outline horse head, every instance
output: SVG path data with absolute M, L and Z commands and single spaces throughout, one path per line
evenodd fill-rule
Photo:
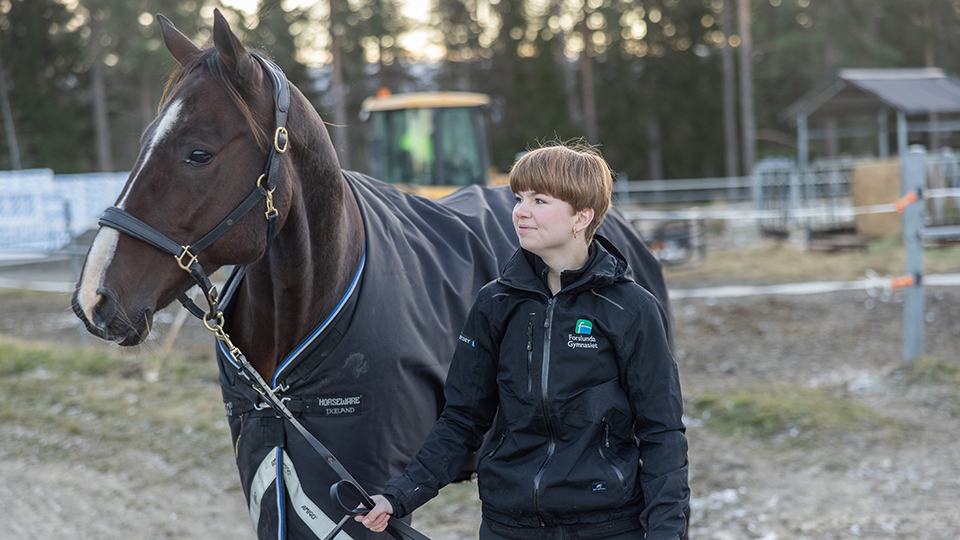
M 202 50 L 176 29 L 168 19 L 157 15 L 166 47 L 179 64 L 168 85 L 156 119 L 143 132 L 139 157 L 114 207 L 106 212 L 90 249 L 73 298 L 73 310 L 93 335 L 125 346 L 140 345 L 150 332 L 154 314 L 188 291 L 195 283 L 190 269 L 208 274 L 225 265 L 246 265 L 261 259 L 268 245 L 269 213 L 273 211 L 276 229 L 282 228 L 293 200 L 295 175 L 287 149 L 286 130 L 277 130 L 278 84 L 287 82 L 277 67 L 271 74 L 269 61 L 248 53 L 218 10 L 214 22 L 214 48 Z M 233 212 L 258 188 L 262 193 L 242 216 Z M 181 252 L 177 257 L 148 241 L 150 237 L 159 238 Z M 117 222 L 139 223 L 140 237 Z M 268 160 L 274 160 L 274 178 L 268 178 Z M 338 167 L 332 151 L 324 158 L 334 167 Z M 195 247 L 203 237 L 205 250 L 198 254 Z M 295 93 L 296 106 L 303 108 L 301 94 Z

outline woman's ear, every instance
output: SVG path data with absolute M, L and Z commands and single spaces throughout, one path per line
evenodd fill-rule
M 592 208 L 586 208 L 577 212 L 576 220 L 574 226 L 576 231 L 578 232 L 582 231 L 588 227 L 593 220 L 595 213 Z

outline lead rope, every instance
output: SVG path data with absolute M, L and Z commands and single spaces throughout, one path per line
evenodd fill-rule
M 277 414 L 291 423 L 326 462 L 342 479 L 331 486 L 331 497 L 336 505 L 345 515 L 324 540 L 332 539 L 354 515 L 363 514 L 365 510 L 373 508 L 374 503 L 369 495 L 330 451 L 311 433 L 300 423 L 280 398 L 253 367 L 239 348 L 234 345 L 223 327 L 223 313 L 218 311 L 216 316 L 212 318 L 206 316 L 202 319 L 205 327 L 212 332 L 223 345 L 229 355 L 239 367 L 238 372 L 253 382 L 252 387 Z M 411 526 L 399 520 L 390 520 L 387 532 L 397 540 L 429 540 L 429 538 L 417 531 Z M 357 507 L 351 508 L 343 503 L 341 489 L 346 489 L 364 505 L 365 509 Z

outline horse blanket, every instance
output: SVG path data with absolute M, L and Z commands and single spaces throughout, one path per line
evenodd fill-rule
M 369 493 L 379 493 L 388 478 L 402 471 L 442 411 L 444 379 L 458 334 L 479 288 L 496 277 L 519 244 L 510 219 L 515 200 L 508 187 L 469 186 L 437 201 L 414 196 L 358 173 L 343 173 L 361 208 L 366 238 L 363 260 L 350 288 L 335 311 L 283 361 L 271 383 L 291 411 L 332 452 Z M 221 344 L 217 351 L 221 387 L 242 485 L 259 539 L 323 538 L 341 517 L 330 500 L 329 489 L 339 478 L 302 436 L 262 402 Z M 666 304 L 668 299 L 659 264 L 621 214 L 612 209 L 599 231 L 624 253 L 637 281 Z M 337 539 L 381 539 L 351 521 Z M 223 302 L 228 313 L 235 289 L 234 274 L 225 286 Z

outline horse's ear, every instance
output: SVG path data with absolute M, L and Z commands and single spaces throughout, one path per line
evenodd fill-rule
M 163 40 L 168 50 L 178 62 L 181 66 L 186 65 L 193 56 L 200 53 L 200 49 L 188 38 L 179 31 L 175 27 L 171 21 L 161 14 L 157 14 L 156 17 L 160 25 Z
M 232 31 L 219 9 L 215 9 L 214 34 L 214 44 L 228 72 L 242 80 L 248 79 L 247 74 L 255 67 L 253 58 L 247 52 L 244 46 Z

